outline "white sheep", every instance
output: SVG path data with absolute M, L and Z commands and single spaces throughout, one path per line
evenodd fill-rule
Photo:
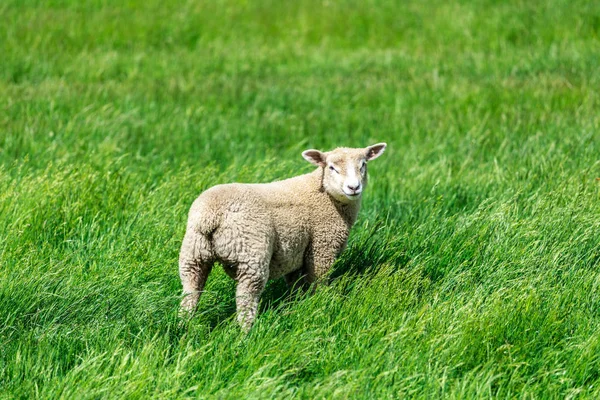
M 237 183 L 218 185 L 206 190 L 196 199 L 191 207 L 179 259 L 179 270 L 184 296 L 181 305 L 182 314 L 189 315 L 195 308 L 213 265 L 217 261 L 222 264 L 226 273 L 237 282 L 236 297 L 237 319 L 244 330 L 248 331 L 255 319 L 261 294 L 268 280 L 284 276 L 289 285 L 315 283 L 328 272 L 337 257 L 346 246 L 349 232 L 357 217 L 363 190 L 367 183 L 367 162 L 378 157 L 385 151 L 386 143 L 380 143 L 364 148 L 338 148 L 332 151 L 305 150 L 301 156 L 319 168 L 313 172 L 281 181 L 263 184 L 243 184 Z

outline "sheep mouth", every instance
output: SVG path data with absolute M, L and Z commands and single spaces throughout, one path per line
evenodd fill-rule
M 361 195 L 362 191 L 352 192 L 354 193 L 347 193 L 345 190 L 344 193 L 347 197 L 352 198 L 356 198 Z

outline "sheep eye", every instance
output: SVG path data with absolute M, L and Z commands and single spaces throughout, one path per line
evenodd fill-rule
M 335 172 L 338 173 L 340 172 L 338 171 L 331 165 L 329 167 L 330 170 Z

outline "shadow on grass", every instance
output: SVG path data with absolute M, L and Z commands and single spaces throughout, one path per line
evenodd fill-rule
M 360 232 L 354 236 L 349 246 L 335 263 L 328 277 L 326 284 L 332 284 L 341 277 L 348 276 L 358 279 L 363 279 L 367 276 L 372 275 L 383 265 L 393 265 L 395 269 L 404 267 L 410 260 L 399 243 L 389 236 L 391 231 L 384 221 L 380 220 L 370 226 L 366 225 Z M 292 292 L 287 286 L 283 279 L 270 282 L 262 297 L 261 311 L 274 310 L 291 301 L 301 301 L 307 295 L 307 291 Z M 308 295 L 311 292 L 309 288 Z
M 350 276 L 357 279 L 374 274 L 381 265 L 392 265 L 396 268 L 402 268 L 411 260 L 395 240 L 390 235 L 390 229 L 386 226 L 384 221 L 378 221 L 370 226 L 366 225 L 359 233 L 354 236 L 349 246 L 334 265 L 326 283 L 331 284 L 343 276 Z M 221 324 L 233 319 L 236 311 L 235 298 L 235 282 L 230 279 L 218 279 L 202 297 L 195 316 L 190 322 L 206 324 L 211 331 Z M 266 288 L 261 297 L 259 314 L 269 311 L 275 311 L 285 306 L 286 303 L 300 301 L 310 292 L 301 290 L 295 291 L 289 289 L 283 278 L 269 281 Z M 219 266 L 215 265 L 214 273 Z
M 371 226 L 367 226 L 355 236 L 346 250 L 334 265 L 329 276 L 329 284 L 344 276 L 356 276 L 373 275 L 383 265 L 393 265 L 395 269 L 403 268 L 410 260 L 404 249 L 400 240 L 394 238 L 390 236 L 392 231 L 386 225 L 383 220 L 379 220 Z

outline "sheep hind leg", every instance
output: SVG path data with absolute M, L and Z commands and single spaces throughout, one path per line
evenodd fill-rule
M 240 264 L 238 267 L 238 282 L 236 290 L 237 321 L 244 332 L 248 332 L 253 324 L 257 314 L 260 297 L 266 285 L 268 278 L 268 268 L 261 266 L 257 268 L 247 264 Z
M 192 230 L 188 230 L 183 241 L 179 259 L 179 272 L 183 288 L 183 297 L 180 307 L 180 317 L 189 317 L 193 314 L 205 285 L 208 276 L 211 271 L 213 262 L 209 257 L 210 244 L 208 243 L 208 239 L 201 234 Z

